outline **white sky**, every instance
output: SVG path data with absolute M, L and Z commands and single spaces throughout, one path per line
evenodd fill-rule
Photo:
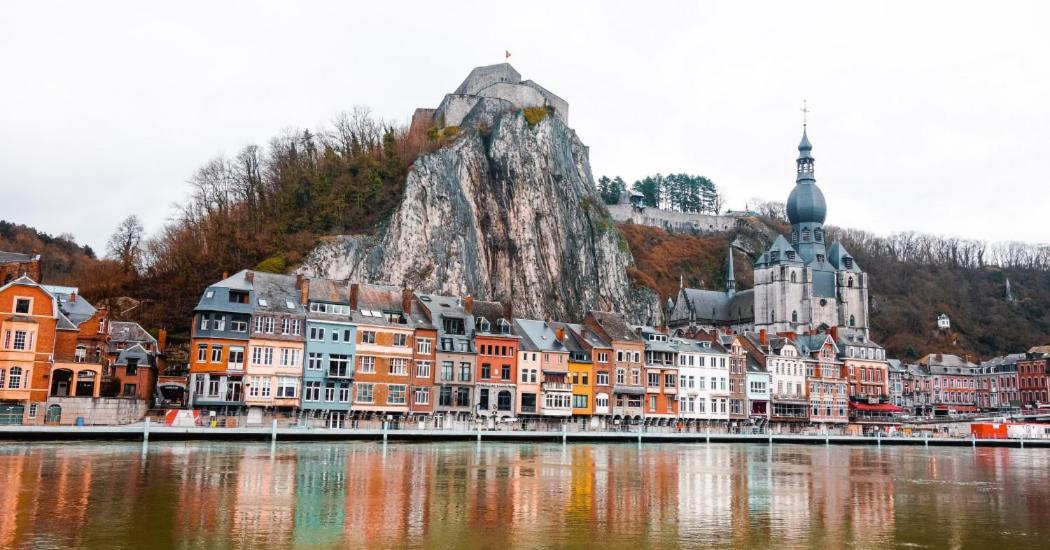
M 151 232 L 159 228 L 186 191 L 185 181 L 203 162 L 294 127 L 317 128 L 339 111 L 366 104 L 382 117 L 407 122 L 414 107 L 434 106 L 476 66 L 501 62 L 506 48 L 516 69 L 570 102 L 570 122 L 590 149 L 594 174 L 621 175 L 629 181 L 657 172 L 699 172 L 723 187 L 733 209 L 755 196 L 784 201 L 793 184 L 801 99 L 808 98 L 817 179 L 829 202 L 828 223 L 885 233 L 910 230 L 991 240 L 1050 241 L 1045 212 L 1050 196 L 1050 2 L 861 2 L 630 2 L 473 2 L 283 2 L 55 3 L 25 0 L 0 4 L 0 217 L 54 233 L 70 233 L 99 252 L 121 217 L 137 212 Z

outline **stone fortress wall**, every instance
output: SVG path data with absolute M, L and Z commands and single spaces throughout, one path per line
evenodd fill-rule
M 417 109 L 413 117 L 412 125 L 445 127 L 460 126 L 476 108 L 482 108 L 487 110 L 508 111 L 530 107 L 546 107 L 551 109 L 555 117 L 568 125 L 568 102 L 529 79 L 522 82 L 520 74 L 508 63 L 499 64 L 475 68 L 453 93 L 447 94 L 436 109 Z
M 640 207 L 627 203 L 606 206 L 613 220 L 619 223 L 630 223 L 661 228 L 670 232 L 690 234 L 728 231 L 736 227 L 744 215 L 731 213 L 718 215 L 684 212 L 677 212 L 648 207 Z

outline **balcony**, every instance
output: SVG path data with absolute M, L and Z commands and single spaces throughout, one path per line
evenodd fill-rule
M 572 392 L 572 385 L 568 383 L 556 382 L 542 382 L 542 391 L 557 391 Z
M 327 369 L 326 374 L 327 378 L 345 379 L 349 379 L 353 377 L 352 371 L 348 369 Z

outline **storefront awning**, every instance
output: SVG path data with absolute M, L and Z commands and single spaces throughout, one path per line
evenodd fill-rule
M 903 413 L 903 409 L 892 404 L 886 403 L 873 404 L 860 402 L 849 402 L 850 409 L 867 412 Z

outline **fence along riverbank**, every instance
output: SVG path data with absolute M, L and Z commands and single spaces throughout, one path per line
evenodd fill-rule
M 394 429 L 389 426 L 381 428 L 336 428 L 262 427 L 221 428 L 158 426 L 147 422 L 139 425 L 110 426 L 0 426 L 0 440 L 66 441 L 71 440 L 140 440 L 281 441 L 477 441 L 559 442 L 658 443 L 729 443 L 835 445 L 885 445 L 1050 448 L 1050 439 L 985 439 L 954 437 L 931 437 L 927 434 L 889 437 L 830 434 L 798 434 L 653 431 L 641 430 L 602 431 L 534 430 Z

